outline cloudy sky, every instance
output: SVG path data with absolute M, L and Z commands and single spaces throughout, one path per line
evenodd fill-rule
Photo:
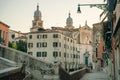
M 82 4 L 96 4 L 103 3 L 103 0 L 0 0 L 0 21 L 4 22 L 5 23 L 10 26 L 10 29 L 23 32 L 29 32 L 31 27 L 32 27 L 32 23 L 34 12 L 36 9 L 37 4 L 39 4 L 39 8 L 42 14 L 43 26 L 45 28 L 51 28 L 53 26 L 57 26 L 64 27 L 66 24 L 66 20 L 68 16 L 69 11 L 70 12 L 73 19 L 73 24 L 76 28 L 80 26 L 78 25 L 84 26 L 86 19 L 88 24 L 91 28 L 93 23 L 96 23 L 100 22 L 99 14 L 103 11 L 95 7 L 93 8 L 91 8 L 87 6 L 81 6 L 81 9 L 82 13 L 80 14 L 77 13 L 77 6 L 79 3 Z

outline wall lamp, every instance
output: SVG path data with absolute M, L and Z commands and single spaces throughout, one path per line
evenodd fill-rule
M 77 13 L 81 13 L 80 5 L 81 6 L 90 6 L 90 8 L 95 7 L 100 8 L 98 9 L 106 10 L 107 8 L 107 4 L 78 4 L 78 6 Z

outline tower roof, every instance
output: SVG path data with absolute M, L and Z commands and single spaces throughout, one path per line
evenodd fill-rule
M 92 29 L 88 26 L 87 21 L 86 19 L 85 24 L 86 25 L 81 28 L 85 29 Z
M 39 9 L 39 5 L 37 5 L 37 9 L 34 13 L 34 17 L 42 16 L 41 15 L 41 13 Z
M 71 15 L 69 12 L 69 17 L 67 18 L 66 23 L 73 23 L 73 20 L 70 15 Z

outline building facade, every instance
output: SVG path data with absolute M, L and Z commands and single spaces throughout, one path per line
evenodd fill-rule
M 93 51 L 94 55 L 93 56 L 93 60 L 95 67 L 96 70 L 100 70 L 104 65 L 103 63 L 104 59 L 103 61 L 104 46 L 105 45 L 104 40 L 104 36 L 103 38 L 104 33 L 102 32 L 104 32 L 104 28 L 103 23 L 96 23 L 94 24 L 93 25 Z
M 28 42 L 27 40 L 28 46 L 27 53 L 35 57 L 44 61 L 51 62 L 51 63 L 55 63 L 60 62 L 60 65 L 61 63 L 63 67 L 69 69 L 75 68 L 76 67 L 77 69 L 80 63 L 80 59 L 79 61 L 80 54 L 79 51 L 80 53 L 78 46 L 73 39 L 57 31 L 48 30 L 48 31 L 41 32 L 31 33 L 28 34 Z
M 34 13 L 34 20 L 32 22 L 32 28 L 30 28 L 30 31 L 33 32 L 38 31 L 39 28 L 43 28 L 43 24 L 41 11 L 39 9 L 39 5 L 37 5 L 37 8 L 35 12 Z
M 86 26 L 80 27 L 79 32 L 79 37 L 78 38 L 80 39 L 78 39 L 80 43 L 79 42 L 80 48 L 81 53 L 80 51 L 81 54 L 81 57 L 80 58 L 81 62 L 87 66 L 90 66 L 88 65 L 93 64 L 92 61 L 93 52 L 92 43 L 92 34 L 93 32 L 91 28 L 87 25 L 87 21 L 86 20 L 85 25 Z
M 27 40 L 24 33 L 22 33 L 22 32 L 9 29 L 9 41 L 13 43 L 17 43 L 15 42 L 21 40 L 26 41 Z
M 74 28 L 73 24 L 73 20 L 70 13 L 68 14 L 68 18 L 66 20 L 66 25 L 63 29 L 63 27 L 53 27 L 50 29 L 44 29 L 43 25 L 42 25 L 43 23 L 40 10 L 39 11 L 39 7 L 37 4 L 37 9 L 34 13 L 34 20 L 32 21 L 33 25 L 31 29 L 30 27 L 30 31 L 27 35 L 27 53 L 35 57 L 44 61 L 50 62 L 53 63 L 60 63 L 62 67 L 69 71 L 70 70 L 77 69 L 81 67 L 81 64 L 87 64 L 87 65 L 92 62 L 92 46 L 91 44 L 92 40 L 91 35 L 92 37 L 92 30 L 91 28 L 87 26 L 87 22 L 86 25 L 84 27 L 76 28 Z M 84 57 L 90 57 L 88 58 L 84 59 L 86 58 Z M 84 61 L 86 60 L 87 62 Z
M 9 30 L 9 26 L 6 24 L 0 21 L 0 44 L 2 44 L 6 46 L 8 46 L 8 42 L 9 38 L 8 40 Z
M 117 0 L 114 13 L 113 14 L 113 19 L 112 17 L 113 23 L 113 30 L 112 43 L 113 45 L 112 46 L 113 52 L 112 50 L 113 56 L 114 70 L 114 80 L 120 80 L 120 0 Z

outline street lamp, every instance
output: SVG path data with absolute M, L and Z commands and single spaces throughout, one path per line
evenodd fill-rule
M 81 13 L 80 5 L 81 6 L 90 6 L 90 8 L 95 7 L 100 8 L 98 9 L 106 10 L 107 8 L 107 4 L 78 4 L 78 6 L 77 13 Z

